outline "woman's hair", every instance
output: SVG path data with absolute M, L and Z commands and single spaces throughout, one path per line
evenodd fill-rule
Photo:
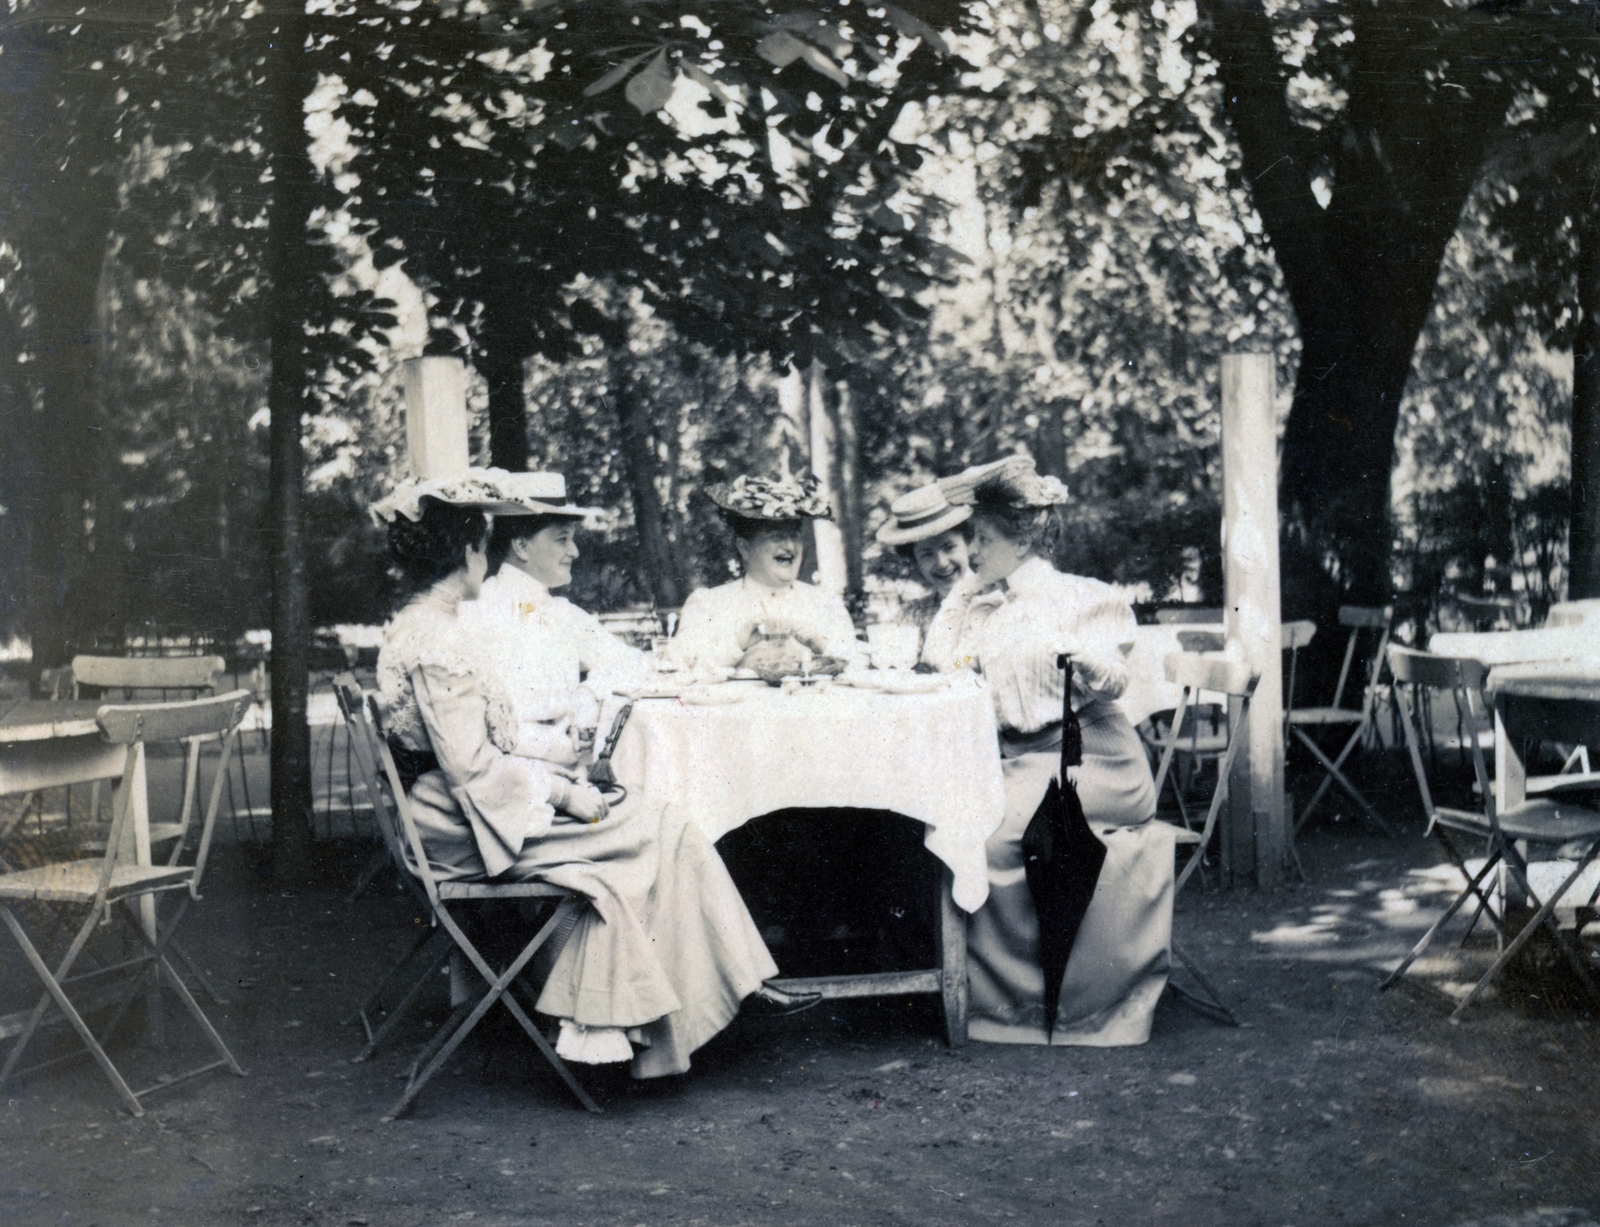
M 894 547 L 896 554 L 915 568 L 916 563 L 915 548 L 921 541 L 904 543 Z M 944 531 L 954 531 L 960 534 L 970 546 L 974 532 L 971 517 L 953 528 Z M 943 536 L 944 532 L 935 535 L 935 539 Z
M 389 551 L 407 596 L 423 591 L 462 568 L 467 547 L 483 548 L 488 532 L 488 520 L 481 510 L 454 506 L 425 495 L 420 502 L 421 514 L 415 523 L 401 514 L 387 526 Z
M 749 540 L 764 532 L 776 531 L 787 528 L 799 533 L 803 525 L 803 521 L 798 519 L 786 520 L 755 519 L 724 511 L 724 519 L 736 539 Z
M 546 528 L 556 524 L 565 523 L 572 524 L 576 522 L 573 517 L 549 514 L 522 516 L 495 516 L 487 547 L 489 576 L 496 574 L 510 553 L 513 542 L 535 535 Z
M 980 490 L 974 500 L 974 519 L 984 517 L 1011 542 L 1047 559 L 1053 559 L 1061 530 L 1061 520 L 1054 507 L 1017 507 L 999 492 Z

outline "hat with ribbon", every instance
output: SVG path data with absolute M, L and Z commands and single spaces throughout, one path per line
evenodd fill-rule
M 705 492 L 712 502 L 727 514 L 751 521 L 788 521 L 800 519 L 832 519 L 832 511 L 828 501 L 819 495 L 819 480 L 809 472 L 792 477 L 772 479 L 742 475 L 727 483 L 715 483 L 707 486 Z
M 876 538 L 883 545 L 898 546 L 932 538 L 957 527 L 970 518 L 973 509 L 969 506 L 957 506 L 950 503 L 945 492 L 938 483 L 931 483 L 901 495 L 890 504 L 890 519 L 877 531 Z
M 564 516 L 574 518 L 584 518 L 599 515 L 598 509 L 574 506 L 568 500 L 564 476 L 558 472 L 541 471 L 536 472 L 506 473 L 500 482 L 501 493 L 515 508 L 494 513 L 503 516 Z
M 529 514 L 524 505 L 507 497 L 503 487 L 504 480 L 516 476 L 505 470 L 494 468 L 471 468 L 451 476 L 428 479 L 410 478 L 402 481 L 390 494 L 370 505 L 369 512 L 375 524 L 393 523 L 400 515 L 415 523 L 421 518 L 423 498 L 431 498 L 448 505 L 480 510 L 490 514 Z
M 1033 458 L 1025 454 L 1015 454 L 990 463 L 970 467 L 953 476 L 939 479 L 938 485 L 952 504 L 963 505 L 973 504 L 980 492 L 996 495 L 1015 508 L 1042 508 L 1066 504 L 1069 496 L 1065 485 L 1056 477 L 1037 474 Z

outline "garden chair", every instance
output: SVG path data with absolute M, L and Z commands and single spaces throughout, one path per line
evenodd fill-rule
M 1168 733 L 1156 778 L 1157 798 L 1182 743 L 1183 720 L 1192 700 L 1201 690 L 1223 694 L 1238 702 L 1237 711 L 1230 711 L 1217 764 L 1218 776 L 1202 830 L 1197 833 L 1185 826 L 1177 832 L 1177 841 L 1194 849 L 1174 882 L 1174 897 L 1201 864 L 1229 790 L 1229 777 L 1242 740 L 1235 733 L 1246 726 L 1250 702 L 1259 679 L 1246 662 L 1177 652 L 1166 657 L 1164 665 L 1168 681 L 1181 687 L 1180 700 Z M 1235 1027 L 1238 1021 L 1194 960 L 1184 951 L 1174 936 L 1171 950 L 1199 985 L 1205 997 L 1169 980 L 1175 994 L 1208 1016 Z
M 1286 705 L 1286 729 L 1308 749 L 1323 770 L 1323 778 L 1292 826 L 1297 835 L 1329 788 L 1336 782 L 1358 805 L 1364 815 L 1387 836 L 1394 832 L 1344 773 L 1344 764 L 1356 748 L 1376 737 L 1376 714 L 1380 692 L 1379 679 L 1384 665 L 1394 611 L 1392 607 L 1376 608 L 1345 606 L 1338 611 L 1339 623 L 1350 630 L 1333 700 L 1328 706 L 1294 707 L 1292 687 Z M 1364 678 L 1360 706 L 1353 708 L 1344 705 L 1346 687 L 1349 682 L 1359 643 L 1367 637 L 1376 645 L 1363 667 Z M 1307 730 L 1352 727 L 1343 748 L 1331 759 Z M 1292 648 L 1291 672 L 1293 676 L 1299 648 Z
M 0 1072 L 0 1086 L 8 1082 L 52 1003 L 73 1027 L 134 1116 L 143 1116 L 142 1098 L 156 1091 L 223 1066 L 240 1077 L 245 1074 L 168 960 L 173 935 L 191 900 L 198 899 L 221 793 L 222 773 L 217 773 L 206 808 L 196 862 L 192 866 L 143 864 L 147 850 L 132 810 L 143 803 L 132 784 L 119 790 L 104 854 L 0 876 L 0 917 L 46 989 L 25 1023 Z M 130 1088 L 66 992 L 68 986 L 137 968 L 123 986 L 114 1016 L 102 1033 L 109 1038 L 152 974 L 172 987 L 215 1051 L 219 1059 L 139 1091 Z M 215 736 L 224 737 L 224 757 L 230 751 L 253 695 L 243 690 L 216 697 L 172 703 L 101 707 L 95 716 L 104 736 L 114 744 L 127 746 L 122 778 L 130 782 L 141 778 L 146 744 Z M 13 910 L 17 904 L 40 904 L 53 914 L 79 908 L 85 913 L 79 929 L 53 972 Z M 142 949 L 134 959 L 74 976 L 70 974 L 94 929 L 115 917 L 122 921 Z M 142 914 L 136 905 L 160 893 L 188 891 L 164 928 L 155 927 L 153 910 Z
M 1574 804 L 1534 798 L 1498 814 L 1479 736 L 1478 712 L 1483 709 L 1482 690 L 1487 671 L 1479 661 L 1437 656 L 1394 645 L 1388 652 L 1404 736 L 1428 821 L 1428 832 L 1435 834 L 1467 884 L 1379 988 L 1391 988 L 1427 949 L 1439 931 L 1470 898 L 1477 898 L 1479 914 L 1489 916 L 1504 944 L 1499 957 L 1450 1016 L 1454 1022 L 1541 926 L 1549 932 L 1590 993 L 1600 996 L 1580 951 L 1574 951 L 1562 935 L 1553 914 L 1556 904 L 1600 851 L 1600 812 Z M 1426 775 L 1414 716 L 1418 688 L 1450 689 L 1463 697 L 1470 717 L 1466 734 L 1482 810 L 1465 810 L 1435 805 Z M 1529 885 L 1522 845 L 1557 847 L 1576 843 L 1582 850 L 1576 866 L 1562 884 L 1542 903 Z M 1496 911 L 1482 885 L 1499 865 L 1536 909 L 1516 933 L 1511 931 L 1509 911 Z M 1486 841 L 1484 867 L 1472 875 L 1450 836 L 1451 832 Z M 1511 737 L 1544 737 L 1551 729 L 1542 723 L 1525 728 L 1507 727 L 1496 735 Z M 1408 702 L 1404 687 L 1414 692 Z
M 353 677 L 335 686 L 354 741 L 361 749 L 357 756 L 380 828 L 402 874 L 420 882 L 433 923 L 446 931 L 455 952 L 482 976 L 484 992 L 480 999 L 463 1001 L 429 1039 L 410 1067 L 405 1092 L 382 1119 L 390 1122 L 404 1112 L 496 1002 L 505 1006 L 548 1062 L 586 1109 L 597 1113 L 601 1110 L 579 1083 L 515 996 L 518 979 L 540 951 L 552 965 L 586 900 L 571 891 L 542 882 L 437 881 L 433 873 L 390 750 L 364 705 L 355 698 Z M 498 901 L 530 901 L 553 904 L 553 911 L 510 962 L 498 971 L 484 958 L 452 911 Z M 403 1000 L 408 1005 L 420 985 L 414 985 Z M 376 771 L 367 772 L 368 763 L 382 767 L 381 781 Z M 388 1031 L 388 1022 L 375 1038 Z

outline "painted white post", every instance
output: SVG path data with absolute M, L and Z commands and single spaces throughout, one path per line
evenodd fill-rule
M 427 356 L 403 362 L 404 396 L 408 458 L 413 475 L 428 480 L 462 474 L 469 466 L 468 422 L 466 408 L 466 370 L 462 359 L 449 356 Z
M 1228 651 L 1248 660 L 1261 677 L 1251 704 L 1246 752 L 1238 756 L 1232 778 L 1224 846 L 1229 856 L 1225 872 L 1236 885 L 1254 878 L 1257 885 L 1270 886 L 1282 881 L 1287 850 L 1284 780 L 1277 434 L 1274 400 L 1274 364 L 1270 353 L 1224 355 L 1221 364 L 1221 442 L 1224 491 L 1222 539 Z

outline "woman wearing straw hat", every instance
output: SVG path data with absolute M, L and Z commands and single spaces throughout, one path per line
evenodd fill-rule
M 902 495 L 890 504 L 890 518 L 876 533 L 879 543 L 893 548 L 914 567 L 931 594 L 902 606 L 900 621 L 915 626 L 923 640 L 939 608 L 955 584 L 969 574 L 969 553 L 972 507 L 950 504 L 943 489 L 935 482 Z
M 386 628 L 378 665 L 378 701 L 386 734 L 407 767 L 409 800 L 434 872 L 446 879 L 542 880 L 574 890 L 592 902 L 565 945 L 537 1002 L 537 1009 L 562 1021 L 557 1050 L 567 1060 L 589 1063 L 628 1061 L 637 1079 L 687 1071 L 691 1053 L 728 1024 L 747 995 L 763 995 L 779 1010 L 810 1004 L 763 986 L 778 971 L 712 845 L 684 815 L 638 795 L 612 806 L 595 789 L 547 761 L 519 756 L 517 716 L 496 671 L 458 619 L 460 604 L 478 597 L 487 567 L 488 512 L 517 512 L 518 506 L 503 497 L 492 469 L 446 480 L 407 483 L 372 509 L 388 527 L 390 553 L 410 591 L 409 600 Z
M 798 580 L 803 551 L 801 533 L 805 520 L 832 517 L 828 503 L 816 493 L 817 480 L 809 474 L 776 480 L 746 476 L 707 487 L 706 494 L 721 511 L 732 533 L 743 574 L 739 579 L 717 587 L 696 589 L 684 604 L 672 654 L 689 668 L 708 670 L 738 667 L 757 644 L 794 640 L 816 655 L 847 661 L 859 652 L 854 626 L 841 598 Z
M 972 576 L 954 585 L 928 635 L 923 659 L 942 668 L 974 668 L 986 678 L 1000 728 L 1007 805 L 1002 826 L 988 841 L 990 894 L 968 927 L 972 1039 L 993 1042 L 1109 1046 L 1144 1043 L 1168 974 L 1174 854 L 1172 827 L 1151 821 L 1156 802 L 1149 764 L 1137 735 L 1116 703 L 1129 678 L 1122 649 L 1134 636 L 1134 616 L 1126 601 L 1107 583 L 1058 571 L 1051 561 L 1060 527 L 1057 509 L 1067 498 L 1060 481 L 1036 474 L 1031 457 L 1015 456 L 940 481 L 951 502 L 973 506 Z M 1062 978 L 1059 1014 L 1053 1032 L 1046 1034 L 1043 973 L 1039 964 L 1039 921 L 1023 867 L 1022 837 L 1061 766 L 1063 675 L 1056 662 L 1061 653 L 1072 657 L 1072 705 L 1082 729 L 1083 758 L 1074 783 L 1092 835 L 1107 851 Z

